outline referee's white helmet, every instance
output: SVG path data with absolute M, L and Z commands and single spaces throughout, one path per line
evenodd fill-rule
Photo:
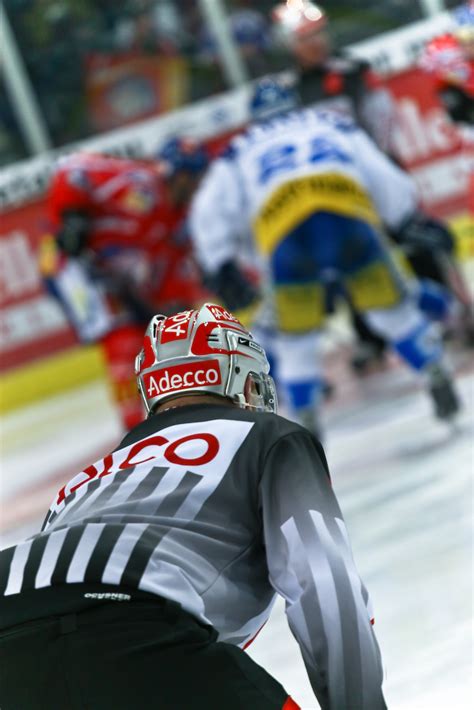
M 277 412 L 277 400 L 274 382 L 269 373 L 269 365 L 265 352 L 239 320 L 219 304 L 206 303 L 198 310 L 187 310 L 171 316 L 155 315 L 150 322 L 145 333 L 143 348 L 136 358 L 135 367 L 139 390 L 148 413 L 152 414 L 158 405 L 172 397 L 194 394 L 214 394 L 228 398 L 240 407 L 262 411 Z

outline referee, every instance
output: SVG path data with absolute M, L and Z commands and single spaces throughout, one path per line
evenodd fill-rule
M 315 695 L 324 710 L 384 710 L 381 659 L 372 628 L 368 596 L 353 563 L 343 518 L 332 490 L 323 448 L 307 430 L 277 415 L 275 393 L 265 353 L 235 317 L 216 304 L 205 304 L 200 310 L 152 318 L 136 363 L 139 390 L 150 416 L 127 434 L 116 450 L 86 468 L 59 490 L 39 534 L 0 553 L 0 706 L 2 710 L 248 710 L 294 710 L 298 707 L 281 685 L 243 652 L 268 619 L 277 593 L 284 597 L 289 625 L 298 642 Z

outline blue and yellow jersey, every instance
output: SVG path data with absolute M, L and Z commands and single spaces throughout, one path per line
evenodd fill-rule
M 228 259 L 236 257 L 237 237 L 247 231 L 254 236 L 257 247 L 263 255 L 269 256 L 288 233 L 315 212 L 326 211 L 361 220 L 376 227 L 382 222 L 395 228 L 414 211 L 417 203 L 417 191 L 413 180 L 381 153 L 367 135 L 349 120 L 334 113 L 307 109 L 297 111 L 253 127 L 233 140 L 227 154 L 212 165 L 193 202 L 190 222 L 198 258 L 205 270 L 212 272 Z

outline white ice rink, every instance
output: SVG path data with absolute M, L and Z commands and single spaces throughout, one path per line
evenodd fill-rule
M 431 414 L 431 404 L 410 373 L 397 367 L 358 381 L 346 377 L 324 414 L 328 435 L 325 443 L 334 486 L 348 525 L 357 566 L 370 592 L 375 607 L 376 631 L 382 651 L 385 670 L 385 693 L 390 710 L 463 710 L 474 707 L 472 692 L 472 547 L 473 401 L 474 377 L 467 353 L 456 362 L 458 386 L 465 406 L 455 429 L 436 421 Z M 1 423 L 1 456 L 2 548 L 35 531 L 61 483 L 116 444 L 120 436 L 120 425 L 101 381 L 6 416 Z M 282 605 L 277 605 L 271 619 L 249 651 L 250 655 L 276 676 L 304 709 L 317 708 L 296 644 L 287 628 Z

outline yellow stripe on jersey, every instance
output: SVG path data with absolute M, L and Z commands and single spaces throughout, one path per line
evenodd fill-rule
M 261 207 L 253 225 L 257 244 L 262 253 L 268 255 L 272 253 L 279 242 L 293 229 L 313 213 L 319 211 L 327 211 L 361 220 L 378 227 L 381 223 L 369 197 L 361 186 L 351 178 L 338 173 L 326 173 L 297 178 L 287 182 L 276 189 Z

